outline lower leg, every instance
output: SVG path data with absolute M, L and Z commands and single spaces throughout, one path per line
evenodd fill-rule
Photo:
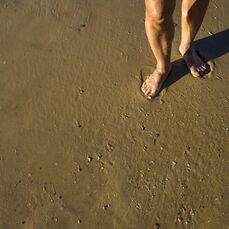
M 159 92 L 162 84 L 164 80 L 163 78 L 167 77 L 168 73 L 171 68 L 170 58 L 171 52 L 172 42 L 174 34 L 174 26 L 172 16 L 175 6 L 175 0 L 145 0 L 146 8 L 145 28 L 148 39 L 149 42 L 157 63 L 155 72 L 146 80 L 142 86 L 142 90 L 145 94 L 149 95 L 154 96 Z
M 171 51 L 172 41 L 174 34 L 174 27 L 173 23 L 172 16 L 175 6 L 175 0 L 170 0 L 167 4 L 166 0 L 145 0 L 146 7 L 145 24 L 146 34 L 152 50 L 157 62 L 157 67 L 160 69 L 166 68 L 167 65 L 170 64 L 170 57 Z
M 181 37 L 180 52 L 184 53 L 191 48 L 192 44 L 197 33 L 203 21 L 207 9 L 209 4 L 209 0 L 183 0 L 182 5 L 182 26 Z
M 209 72 L 210 71 L 210 67 L 205 63 L 203 61 L 199 55 L 197 53 L 192 46 L 195 37 L 201 25 L 207 9 L 208 8 L 209 0 L 183 0 L 182 5 L 182 24 L 181 39 L 181 43 L 179 49 L 180 52 L 187 64 L 187 65 L 191 72 L 193 76 L 197 77 L 198 76 L 203 75 Z

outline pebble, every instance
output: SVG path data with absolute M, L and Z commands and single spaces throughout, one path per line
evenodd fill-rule
M 182 218 L 179 217 L 177 220 L 180 224 L 182 222 Z
M 111 206 L 108 204 L 104 206 L 103 209 L 106 210 Z
M 29 207 L 31 207 L 32 206 L 30 202 L 28 202 L 27 205 Z
M 155 162 L 156 161 L 151 160 L 150 163 L 151 164 L 153 164 L 154 166 Z
M 195 212 L 192 208 L 190 211 L 190 215 L 193 217 L 195 214 Z
M 97 160 L 101 160 L 102 156 L 103 155 L 98 155 L 97 158 Z
M 76 121 L 76 125 L 79 129 L 80 128 L 82 127 L 81 123 L 77 120 Z
M 77 221 L 78 224 L 81 224 L 82 222 L 81 218 L 80 220 L 79 218 Z
M 53 217 L 51 218 L 55 221 L 53 222 L 58 222 L 58 218 L 57 217 Z
M 82 94 L 85 92 L 82 88 L 80 88 L 79 93 Z
M 214 35 L 214 33 L 210 31 L 207 33 L 210 35 Z
M 144 171 L 142 170 L 140 170 L 140 176 L 143 177 L 144 177 Z
M 88 162 L 90 162 L 94 159 L 90 156 L 87 157 Z

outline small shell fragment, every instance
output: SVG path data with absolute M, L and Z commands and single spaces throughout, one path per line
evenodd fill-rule
M 87 157 L 88 162 L 90 162 L 94 159 L 90 156 Z

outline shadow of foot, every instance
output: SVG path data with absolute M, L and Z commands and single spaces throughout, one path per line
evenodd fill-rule
M 194 42 L 194 47 L 201 55 L 201 56 L 206 63 L 210 66 L 210 70 L 209 74 L 206 75 L 202 78 L 206 78 L 211 77 L 213 71 L 215 67 L 214 60 L 215 59 L 228 53 L 229 51 L 229 29 L 223 31 L 202 39 L 198 40 Z M 182 58 L 173 62 L 173 66 L 172 71 L 170 75 L 166 81 L 163 86 L 163 88 L 166 88 L 170 86 L 177 81 L 189 73 L 189 69 L 187 68 L 185 63 L 183 59 Z
M 201 56 L 206 63 L 210 66 L 210 73 L 201 78 L 206 78 L 211 77 L 212 71 L 213 71 L 215 66 L 214 62 L 214 58 L 215 59 L 228 53 L 229 51 L 229 29 L 223 31 L 202 39 L 198 40 L 194 42 L 194 47 L 201 55 Z M 190 73 L 183 58 L 180 58 L 172 63 L 172 69 L 168 77 L 163 85 L 161 90 L 162 92 L 166 90 L 167 88 L 180 79 L 186 75 Z M 146 76 L 150 74 L 155 70 L 152 66 L 144 66 L 140 71 L 140 83 L 139 87 L 141 86 L 144 81 Z

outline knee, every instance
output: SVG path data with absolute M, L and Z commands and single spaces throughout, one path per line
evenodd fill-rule
M 146 10 L 145 21 L 146 23 L 155 24 L 162 24 L 166 23 L 171 22 L 172 18 L 172 16 L 174 9 L 175 5 L 164 4 L 163 6 L 155 6 L 151 4 L 147 5 L 146 3 Z
M 166 22 L 168 19 L 169 21 L 169 19 L 166 13 L 162 12 L 146 12 L 145 21 L 145 23 L 156 24 L 162 24 Z

